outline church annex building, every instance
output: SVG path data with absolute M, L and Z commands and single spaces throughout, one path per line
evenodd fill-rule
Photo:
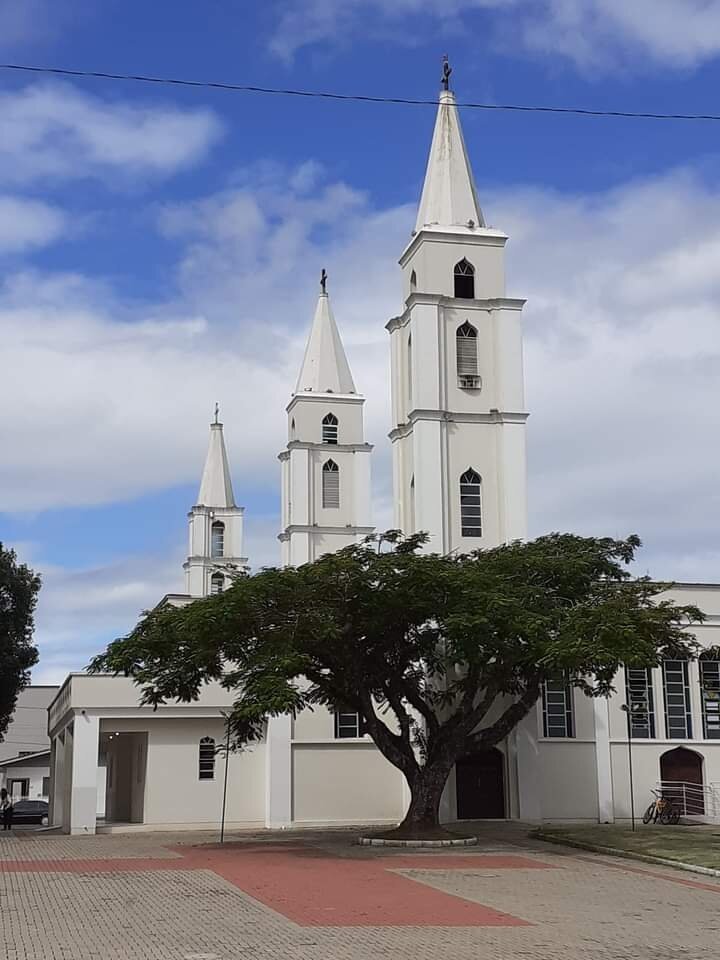
M 395 525 L 407 533 L 429 531 L 434 552 L 466 551 L 527 537 L 526 438 L 521 319 L 524 301 L 506 297 L 504 272 L 505 234 L 484 224 L 452 91 L 442 90 L 416 226 L 400 258 L 404 311 L 386 324 L 390 337 Z M 488 818 L 605 821 L 630 817 L 626 703 L 631 709 L 635 811 L 644 809 L 658 780 L 695 786 L 696 813 L 708 812 L 720 780 L 720 660 L 701 658 L 695 662 L 666 661 L 660 669 L 625 671 L 611 700 L 592 700 L 562 683 L 548 684 L 539 703 L 498 748 L 463 759 L 451 773 L 441 804 L 443 821 Z M 74 673 L 67 678 L 49 707 L 51 750 L 51 823 L 72 834 L 109 830 L 215 827 L 221 817 L 225 757 L 216 753 L 226 736 L 223 714 L 231 705 L 232 695 L 215 684 L 206 686 L 197 702 L 141 708 L 134 683 L 123 677 Z M 357 390 L 323 282 L 297 384 L 289 402 L 287 444 L 279 456 L 282 474 L 281 563 L 299 565 L 358 541 L 372 532 L 370 485 L 371 447 L 364 436 L 364 398 Z M 388 763 L 361 729 L 357 715 L 317 710 L 269 719 L 265 739 L 229 757 L 226 822 L 229 827 L 393 823 L 402 819 L 409 797 L 402 774 Z M 162 603 L 185 604 L 225 589 L 231 568 L 245 567 L 242 508 L 236 505 L 221 424 L 215 418 L 197 502 L 190 512 L 185 595 L 168 595 Z M 693 630 L 703 648 L 720 647 L 720 584 L 682 584 L 671 589 L 675 601 L 700 606 L 708 620 Z

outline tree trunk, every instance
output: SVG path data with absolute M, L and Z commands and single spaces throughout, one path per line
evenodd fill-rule
M 452 765 L 438 763 L 430 767 L 424 767 L 419 770 L 412 782 L 409 782 L 411 793 L 411 801 L 406 815 L 398 830 L 409 836 L 413 834 L 420 835 L 427 832 L 439 829 L 439 803 Z

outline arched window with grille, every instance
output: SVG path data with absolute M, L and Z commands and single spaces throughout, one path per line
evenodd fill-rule
M 329 460 L 322 466 L 322 504 L 323 508 L 339 508 L 340 504 L 340 475 L 338 466 L 333 460 Z
M 199 769 L 198 776 L 199 780 L 213 780 L 215 776 L 215 768 L 216 746 L 215 739 L 211 737 L 203 737 L 199 743 Z
M 454 297 L 462 299 L 474 299 L 475 295 L 475 273 L 474 268 L 470 262 L 464 258 L 454 266 Z
M 333 413 L 329 413 L 322 419 L 322 442 L 328 444 L 338 444 L 338 419 Z
M 460 499 L 461 533 L 462 537 L 482 537 L 482 531 L 481 476 L 470 467 L 460 478 Z
M 216 573 L 211 576 L 211 595 L 217 595 L 223 592 L 224 588 L 224 576 L 220 573 Z
M 466 321 L 456 329 L 456 361 L 459 386 L 465 388 L 475 388 L 479 386 L 478 367 L 477 329 Z
M 211 530 L 211 557 L 220 557 L 224 556 L 224 547 L 225 527 L 223 523 L 219 521 L 215 521 L 212 525 Z

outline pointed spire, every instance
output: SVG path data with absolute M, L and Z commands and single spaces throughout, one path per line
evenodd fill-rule
M 346 394 L 355 393 L 355 387 L 344 349 L 334 317 L 326 289 L 327 275 L 323 269 L 321 280 L 321 291 L 318 301 L 312 326 L 295 392 L 337 393 Z
M 210 507 L 234 508 L 236 506 L 233 493 L 228 460 L 223 433 L 223 425 L 218 419 L 219 407 L 216 403 L 214 421 L 210 425 L 210 441 L 206 460 L 197 501 L 198 505 Z
M 449 79 L 452 71 L 445 57 L 443 63 L 442 87 L 421 199 L 415 228 L 417 232 L 428 226 L 452 227 L 461 226 L 486 226 L 477 196 L 472 171 L 465 144 L 454 94 L 449 88 Z

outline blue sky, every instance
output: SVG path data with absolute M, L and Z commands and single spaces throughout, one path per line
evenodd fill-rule
M 42 650 L 36 681 L 56 681 L 133 624 L 140 611 L 182 585 L 186 511 L 195 499 L 213 403 L 221 401 L 237 496 L 248 511 L 248 552 L 254 565 L 278 561 L 278 453 L 285 441 L 284 409 L 297 373 L 321 267 L 329 270 L 334 303 L 356 381 L 368 397 L 367 437 L 373 442 L 376 522 L 391 523 L 386 319 L 400 307 L 397 259 L 411 228 L 434 118 L 430 107 L 355 104 L 104 81 L 67 81 L 0 70 L 0 537 L 44 574 L 37 635 Z M 647 543 L 639 567 L 665 579 L 720 580 L 716 375 L 720 342 L 720 189 L 718 171 L 720 124 L 608 120 L 465 110 L 462 120 L 487 220 L 508 232 L 509 293 L 528 297 L 526 336 L 532 533 L 561 529 L 622 535 L 636 530 Z M 450 55 L 459 100 L 672 112 L 720 112 L 720 2 L 701 0 L 316 0 L 273 0 L 267 3 L 108 0 L 0 0 L 1 61 L 411 98 L 436 95 L 442 53 Z

